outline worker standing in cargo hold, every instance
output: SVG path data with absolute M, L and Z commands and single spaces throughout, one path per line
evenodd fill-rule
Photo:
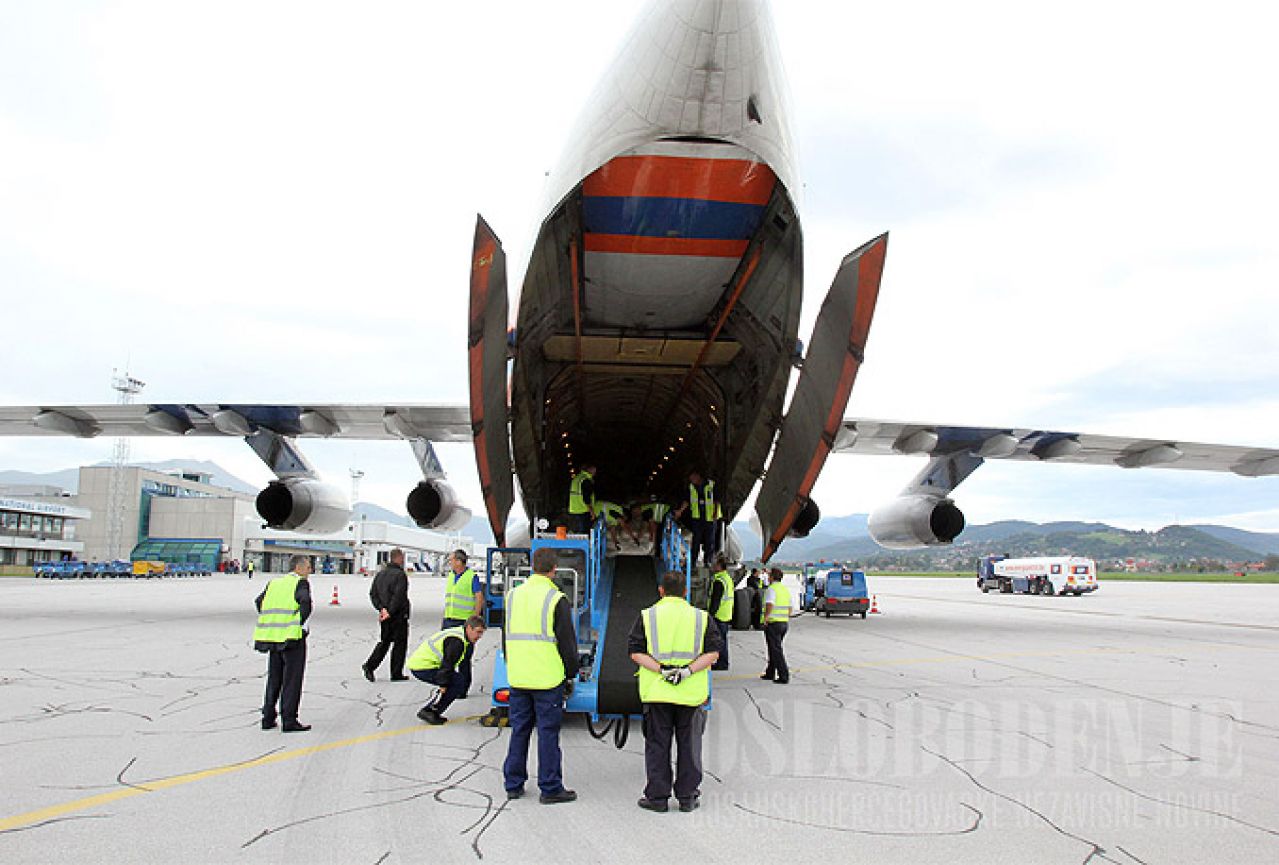
M 485 604 L 480 578 L 467 566 L 468 554 L 459 548 L 452 553 L 449 560 L 451 571 L 446 576 L 445 610 L 441 628 L 445 629 L 463 626 L 468 618 L 475 616 L 485 621 Z M 472 660 L 469 653 L 463 659 L 459 672 L 462 677 L 461 692 L 456 699 L 466 699 L 472 679 Z
M 312 602 L 308 579 L 313 567 L 308 556 L 293 556 L 291 573 L 270 580 L 255 602 L 259 615 L 254 634 L 255 650 L 268 653 L 268 671 L 261 724 L 262 729 L 274 729 L 279 717 L 284 732 L 304 732 L 310 730 L 310 725 L 299 723 L 298 714 L 306 657 L 306 631 L 304 625 L 312 611 Z
M 710 479 L 704 479 L 698 471 L 691 471 L 689 477 L 688 500 L 683 504 L 675 515 L 677 519 L 688 513 L 688 524 L 692 534 L 689 563 L 694 567 L 698 566 L 699 548 L 704 562 L 709 566 L 717 549 L 715 533 L 716 508 L 715 495 L 715 482 Z
M 595 463 L 588 463 L 572 478 L 568 502 L 568 528 L 572 533 L 582 534 L 588 532 L 597 515 L 595 493 L 593 484 L 596 471 Z
M 409 678 L 403 673 L 409 635 L 410 603 L 408 595 L 408 577 L 403 567 L 404 554 L 401 549 L 395 548 L 390 551 L 387 564 L 375 575 L 369 593 L 371 602 L 378 615 L 380 631 L 379 641 L 362 667 L 363 674 L 369 682 L 375 681 L 375 672 L 390 649 L 390 677 L 392 681 L 402 681 Z
M 778 684 L 787 684 L 789 680 L 789 670 L 785 658 L 782 644 L 787 632 L 791 609 L 791 598 L 789 590 L 782 583 L 783 574 L 779 568 L 774 567 L 769 571 L 770 583 L 763 600 L 764 609 L 765 635 L 767 647 L 767 667 L 761 679 L 773 681 Z
M 557 564 L 557 551 L 544 547 L 533 551 L 531 576 L 507 594 L 503 649 L 510 687 L 509 700 L 510 743 L 503 768 L 504 786 L 508 800 L 521 798 L 528 775 L 527 762 L 531 736 L 536 726 L 538 742 L 538 783 L 542 805 L 574 801 L 577 793 L 564 787 L 562 779 L 562 757 L 559 741 L 565 697 L 571 694 L 578 667 L 577 643 L 568 600 L 551 579 Z
M 716 556 L 708 610 L 712 617 L 720 637 L 719 657 L 711 669 L 718 671 L 727 671 L 729 666 L 728 633 L 731 627 L 734 611 L 734 583 L 728 571 L 727 560 L 723 554 Z
M 639 665 L 638 682 L 643 709 L 646 785 L 638 807 L 665 813 L 673 789 L 681 812 L 697 809 L 702 777 L 701 744 L 706 722 L 705 704 L 709 698 L 709 673 L 705 672 L 719 659 L 719 630 L 710 626 L 708 613 L 690 606 L 685 599 L 686 579 L 682 572 L 669 571 L 663 576 L 659 590 L 661 598 L 656 604 L 642 611 L 628 636 L 628 650 L 633 661 Z M 672 777 L 671 756 L 673 738 L 677 748 L 676 771 Z
M 464 659 L 474 653 L 474 647 L 485 632 L 486 626 L 482 619 L 473 616 L 467 619 L 464 626 L 444 629 L 432 635 L 419 646 L 408 660 L 408 668 L 415 678 L 436 685 L 439 689 L 416 715 L 426 723 L 438 726 L 446 722 L 443 714 L 462 692 L 459 668 Z

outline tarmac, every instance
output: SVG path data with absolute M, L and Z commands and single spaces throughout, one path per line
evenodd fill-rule
M 452 707 L 448 725 L 428 728 L 414 717 L 430 689 L 417 681 L 367 683 L 359 670 L 378 632 L 365 578 L 318 576 L 301 718 L 315 729 L 290 735 L 258 728 L 266 662 L 252 649 L 253 599 L 265 583 L 261 575 L 153 581 L 0 581 L 0 862 L 310 863 L 777 861 L 1124 863 L 1279 861 L 1279 585 L 1108 583 L 1086 598 L 981 595 L 971 579 L 870 578 L 882 614 L 865 619 L 796 617 L 786 642 L 793 680 L 786 687 L 759 680 L 765 644 L 758 631 L 731 634 L 731 671 L 717 675 L 705 743 L 701 809 L 654 815 L 635 807 L 643 785 L 642 738 L 634 727 L 623 751 L 591 738 L 577 718 L 563 732 L 565 781 L 580 794 L 576 803 L 543 807 L 534 795 L 508 803 L 500 781 L 508 731 L 482 727 L 496 633 L 482 641 L 475 666 L 480 693 Z M 443 581 L 413 576 L 413 646 L 439 625 Z M 342 605 L 327 604 L 336 585 Z

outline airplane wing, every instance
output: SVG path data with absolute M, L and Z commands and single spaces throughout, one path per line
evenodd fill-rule
M 400 404 L 374 405 L 338 404 L 109 404 L 76 406 L 0 406 L 0 435 L 23 436 L 66 435 L 82 437 L 172 435 L 205 436 L 250 436 L 263 430 L 290 437 L 314 437 L 374 440 L 423 439 L 434 442 L 470 442 L 472 437 L 470 410 L 467 405 Z
M 1187 442 L 1168 439 L 1133 438 L 1022 428 L 977 427 L 855 418 L 845 418 L 836 434 L 832 450 L 837 453 L 890 455 L 911 454 L 938 457 L 965 455 L 973 458 L 1119 466 L 1125 468 L 1151 467 L 1231 472 L 1248 477 L 1279 474 L 1279 449 Z

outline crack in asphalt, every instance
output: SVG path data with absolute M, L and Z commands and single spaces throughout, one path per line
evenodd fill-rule
M 1146 794 L 1090 769 L 1083 768 L 1084 771 L 1138 798 L 1173 808 L 1191 811 L 1221 818 L 1272 836 L 1279 836 L 1279 830 L 1269 828 L 1252 823 L 1227 813 L 1168 800 Z
M 782 728 L 779 724 L 767 718 L 749 688 L 744 687 L 743 691 L 754 707 L 761 721 L 762 721 L 780 732 Z
M 471 752 L 440 779 L 417 779 L 378 767 L 372 767 L 381 774 L 415 783 L 421 788 L 407 795 L 378 802 L 359 805 L 314 815 L 264 829 L 241 845 L 241 849 L 246 849 L 264 838 L 320 820 L 402 804 L 427 797 L 440 804 L 454 808 L 484 811 L 482 815 L 457 834 L 464 835 L 478 829 L 470 845 L 478 858 L 484 858 L 478 842 L 505 809 L 506 799 L 499 808 L 494 808 L 492 795 L 464 785 L 483 770 L 491 770 L 495 768 L 479 761 L 485 748 L 500 738 L 501 730 L 497 729 L 493 736 L 473 747 L 457 746 Z M 449 800 L 446 795 L 456 789 L 476 796 L 483 804 L 474 804 Z M 460 775 L 469 766 L 470 771 Z
M 938 752 L 932 750 L 924 746 L 920 746 L 921 750 L 941 760 L 968 778 L 973 785 L 995 797 L 1016 805 L 1037 817 L 1059 834 L 1086 845 L 1090 848 L 1089 855 L 1082 861 L 1084 865 L 1096 857 L 1113 862 L 1117 861 L 1106 855 L 1106 848 L 1091 840 L 1075 834 L 1061 827 L 1046 815 L 1013 796 L 995 790 L 983 784 L 965 768 L 955 761 Z
M 53 818 L 35 823 L 10 829 L 0 830 L 0 835 L 16 833 L 44 827 L 59 823 L 80 820 L 86 820 L 107 819 L 110 815 L 94 814 L 87 815 L 78 815 Z
M 967 802 L 959 801 L 957 804 L 966 809 L 974 816 L 972 824 L 960 829 L 936 831 L 898 831 L 862 829 L 844 826 L 837 826 L 790 818 L 781 817 L 749 808 L 739 803 L 733 803 L 734 807 L 759 818 L 806 827 L 851 834 L 886 837 L 932 837 L 964 835 L 974 832 L 979 828 L 984 818 L 983 812 Z
M 1145 861 L 1139 858 L 1120 845 L 1116 845 L 1116 849 L 1136 862 L 1140 865 L 1149 865 Z

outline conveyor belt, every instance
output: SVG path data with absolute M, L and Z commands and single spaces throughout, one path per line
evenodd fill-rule
M 599 669 L 598 700 L 598 712 L 602 714 L 640 714 L 642 710 L 635 673 L 637 668 L 627 652 L 628 635 L 641 611 L 658 600 L 656 559 L 651 556 L 619 556 L 614 559 L 613 588 Z

